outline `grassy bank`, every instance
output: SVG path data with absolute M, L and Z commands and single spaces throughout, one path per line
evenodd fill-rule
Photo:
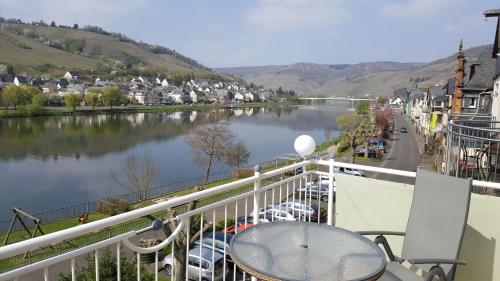
M 41 225 L 43 232 L 46 234 L 62 230 L 76 226 L 79 224 L 78 217 L 69 218 L 55 222 Z M 8 243 L 10 244 L 31 238 L 27 232 L 23 228 L 12 232 L 9 237 Z M 138 202 L 130 205 L 131 209 L 135 209 L 148 206 L 154 204 L 154 200 L 159 198 L 153 198 Z M 237 180 L 237 179 L 232 178 L 224 180 L 210 183 L 203 185 L 203 189 L 207 189 Z M 170 194 L 159 197 L 160 198 L 165 196 L 172 197 L 176 197 L 185 195 L 189 194 L 193 192 L 193 188 L 187 188 Z M 91 222 L 106 218 L 110 216 L 103 214 L 97 212 L 95 213 L 91 213 L 89 214 L 87 222 Z M 2 233 L 0 236 L 0 241 L 4 241 L 6 233 Z
M 105 114 L 114 113 L 131 113 L 154 112 L 192 111 L 194 110 L 198 111 L 202 111 L 214 109 L 245 108 L 254 108 L 272 106 L 283 105 L 283 103 L 247 103 L 243 104 L 224 105 L 216 104 L 203 104 L 181 105 L 140 106 L 117 106 L 112 108 L 108 107 L 100 107 L 93 109 L 89 107 L 81 108 L 77 108 L 74 113 L 70 108 L 62 107 L 47 107 L 35 111 L 31 111 L 27 108 L 11 109 L 6 110 L 5 108 L 0 109 L 0 118 L 32 117 L 41 116 L 60 116 L 83 115 Z

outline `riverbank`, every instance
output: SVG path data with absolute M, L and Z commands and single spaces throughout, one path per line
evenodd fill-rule
M 79 107 L 73 112 L 70 108 L 64 107 L 46 107 L 32 112 L 28 107 L 16 109 L 17 110 L 11 109 L 6 110 L 5 108 L 0 109 L 0 118 L 13 118 L 28 117 L 51 116 L 95 115 L 96 114 L 136 113 L 157 112 L 191 111 L 203 111 L 215 109 L 253 108 L 268 107 L 288 105 L 294 105 L 289 103 L 276 103 L 278 102 L 268 103 L 261 102 L 259 103 L 224 104 L 197 104 L 175 105 L 137 106 L 116 106 L 112 108 L 110 107 L 97 107 L 93 110 L 92 107 Z

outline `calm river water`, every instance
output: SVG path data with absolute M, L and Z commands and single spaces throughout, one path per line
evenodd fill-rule
M 52 209 L 134 191 L 117 182 L 115 178 L 126 180 L 122 168 L 128 156 L 135 155 L 140 159 L 146 153 L 150 154 L 159 167 L 159 174 L 154 185 L 161 185 L 203 175 L 203 168 L 194 163 L 184 137 L 187 131 L 198 125 L 206 112 L 186 111 L 182 112 L 122 114 L 109 115 L 26 118 L 0 120 L 0 219 L 11 218 L 11 207 L 18 207 L 32 212 Z M 310 134 L 319 143 L 323 142 L 327 134 L 333 136 L 337 135 L 335 117 L 347 110 L 346 106 L 333 104 L 316 106 L 293 106 L 277 108 L 253 108 L 218 111 L 214 114 L 226 114 L 230 116 L 230 128 L 237 140 L 243 141 L 251 153 L 248 165 L 270 160 L 275 156 L 293 151 L 293 140 L 301 134 Z M 212 170 L 213 173 L 231 169 L 222 161 L 215 164 Z

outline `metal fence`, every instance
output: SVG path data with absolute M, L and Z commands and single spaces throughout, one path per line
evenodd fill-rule
M 145 191 L 137 191 L 101 199 L 45 211 L 32 213 L 30 214 L 37 218 L 44 224 L 55 222 L 69 218 L 74 218 L 84 214 L 95 213 L 97 210 L 99 202 L 108 200 L 113 198 L 117 198 L 125 201 L 130 204 L 167 195 L 178 191 L 191 188 L 197 185 L 201 185 L 205 183 L 205 177 L 198 177 L 176 182 L 151 188 Z M 210 183 L 217 182 L 223 180 L 228 179 L 233 177 L 233 170 L 228 170 L 216 173 L 210 175 L 208 181 Z M 4 233 L 7 232 L 12 222 L 12 218 L 8 219 L 0 220 L 0 233 Z M 272 160 L 257 164 L 263 168 L 267 168 L 275 166 L 281 165 L 282 161 L 278 160 Z M 17 220 L 13 227 L 13 230 L 23 229 L 22 224 Z M 23 222 L 29 227 L 34 226 L 34 222 L 30 220 L 27 220 Z M 245 167 L 250 169 L 253 165 Z
M 472 178 L 478 180 L 494 182 L 500 182 L 500 165 L 499 161 L 500 149 L 500 121 L 495 121 L 471 119 L 463 120 L 454 120 L 448 124 L 446 134 L 446 173 L 452 176 L 466 178 Z M 479 193 L 488 193 L 488 189 L 474 190 Z

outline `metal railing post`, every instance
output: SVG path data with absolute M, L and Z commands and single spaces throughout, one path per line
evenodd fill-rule
M 253 224 L 256 225 L 259 223 L 260 201 L 260 192 L 256 192 L 254 195 L 253 214 Z M 258 191 L 260 189 L 260 185 L 261 181 L 260 178 L 261 166 L 259 165 L 255 165 L 254 168 L 254 175 L 255 179 L 254 184 L 254 191 Z M 257 281 L 257 278 L 252 276 L 251 279 L 253 281 Z M 246 224 L 246 220 L 245 218 L 245 222 Z
M 330 159 L 329 168 L 329 183 L 328 204 L 328 212 L 327 223 L 330 227 L 334 225 L 334 212 L 333 214 L 334 205 L 333 207 L 334 202 L 333 197 L 334 199 L 334 163 L 335 159 Z
M 253 214 L 253 224 L 258 224 L 259 220 L 260 200 L 260 192 L 256 192 L 254 195 Z M 255 179 L 254 184 L 254 191 L 259 191 L 261 182 L 260 179 L 261 166 L 257 165 L 255 166 L 254 167 L 254 175 Z

